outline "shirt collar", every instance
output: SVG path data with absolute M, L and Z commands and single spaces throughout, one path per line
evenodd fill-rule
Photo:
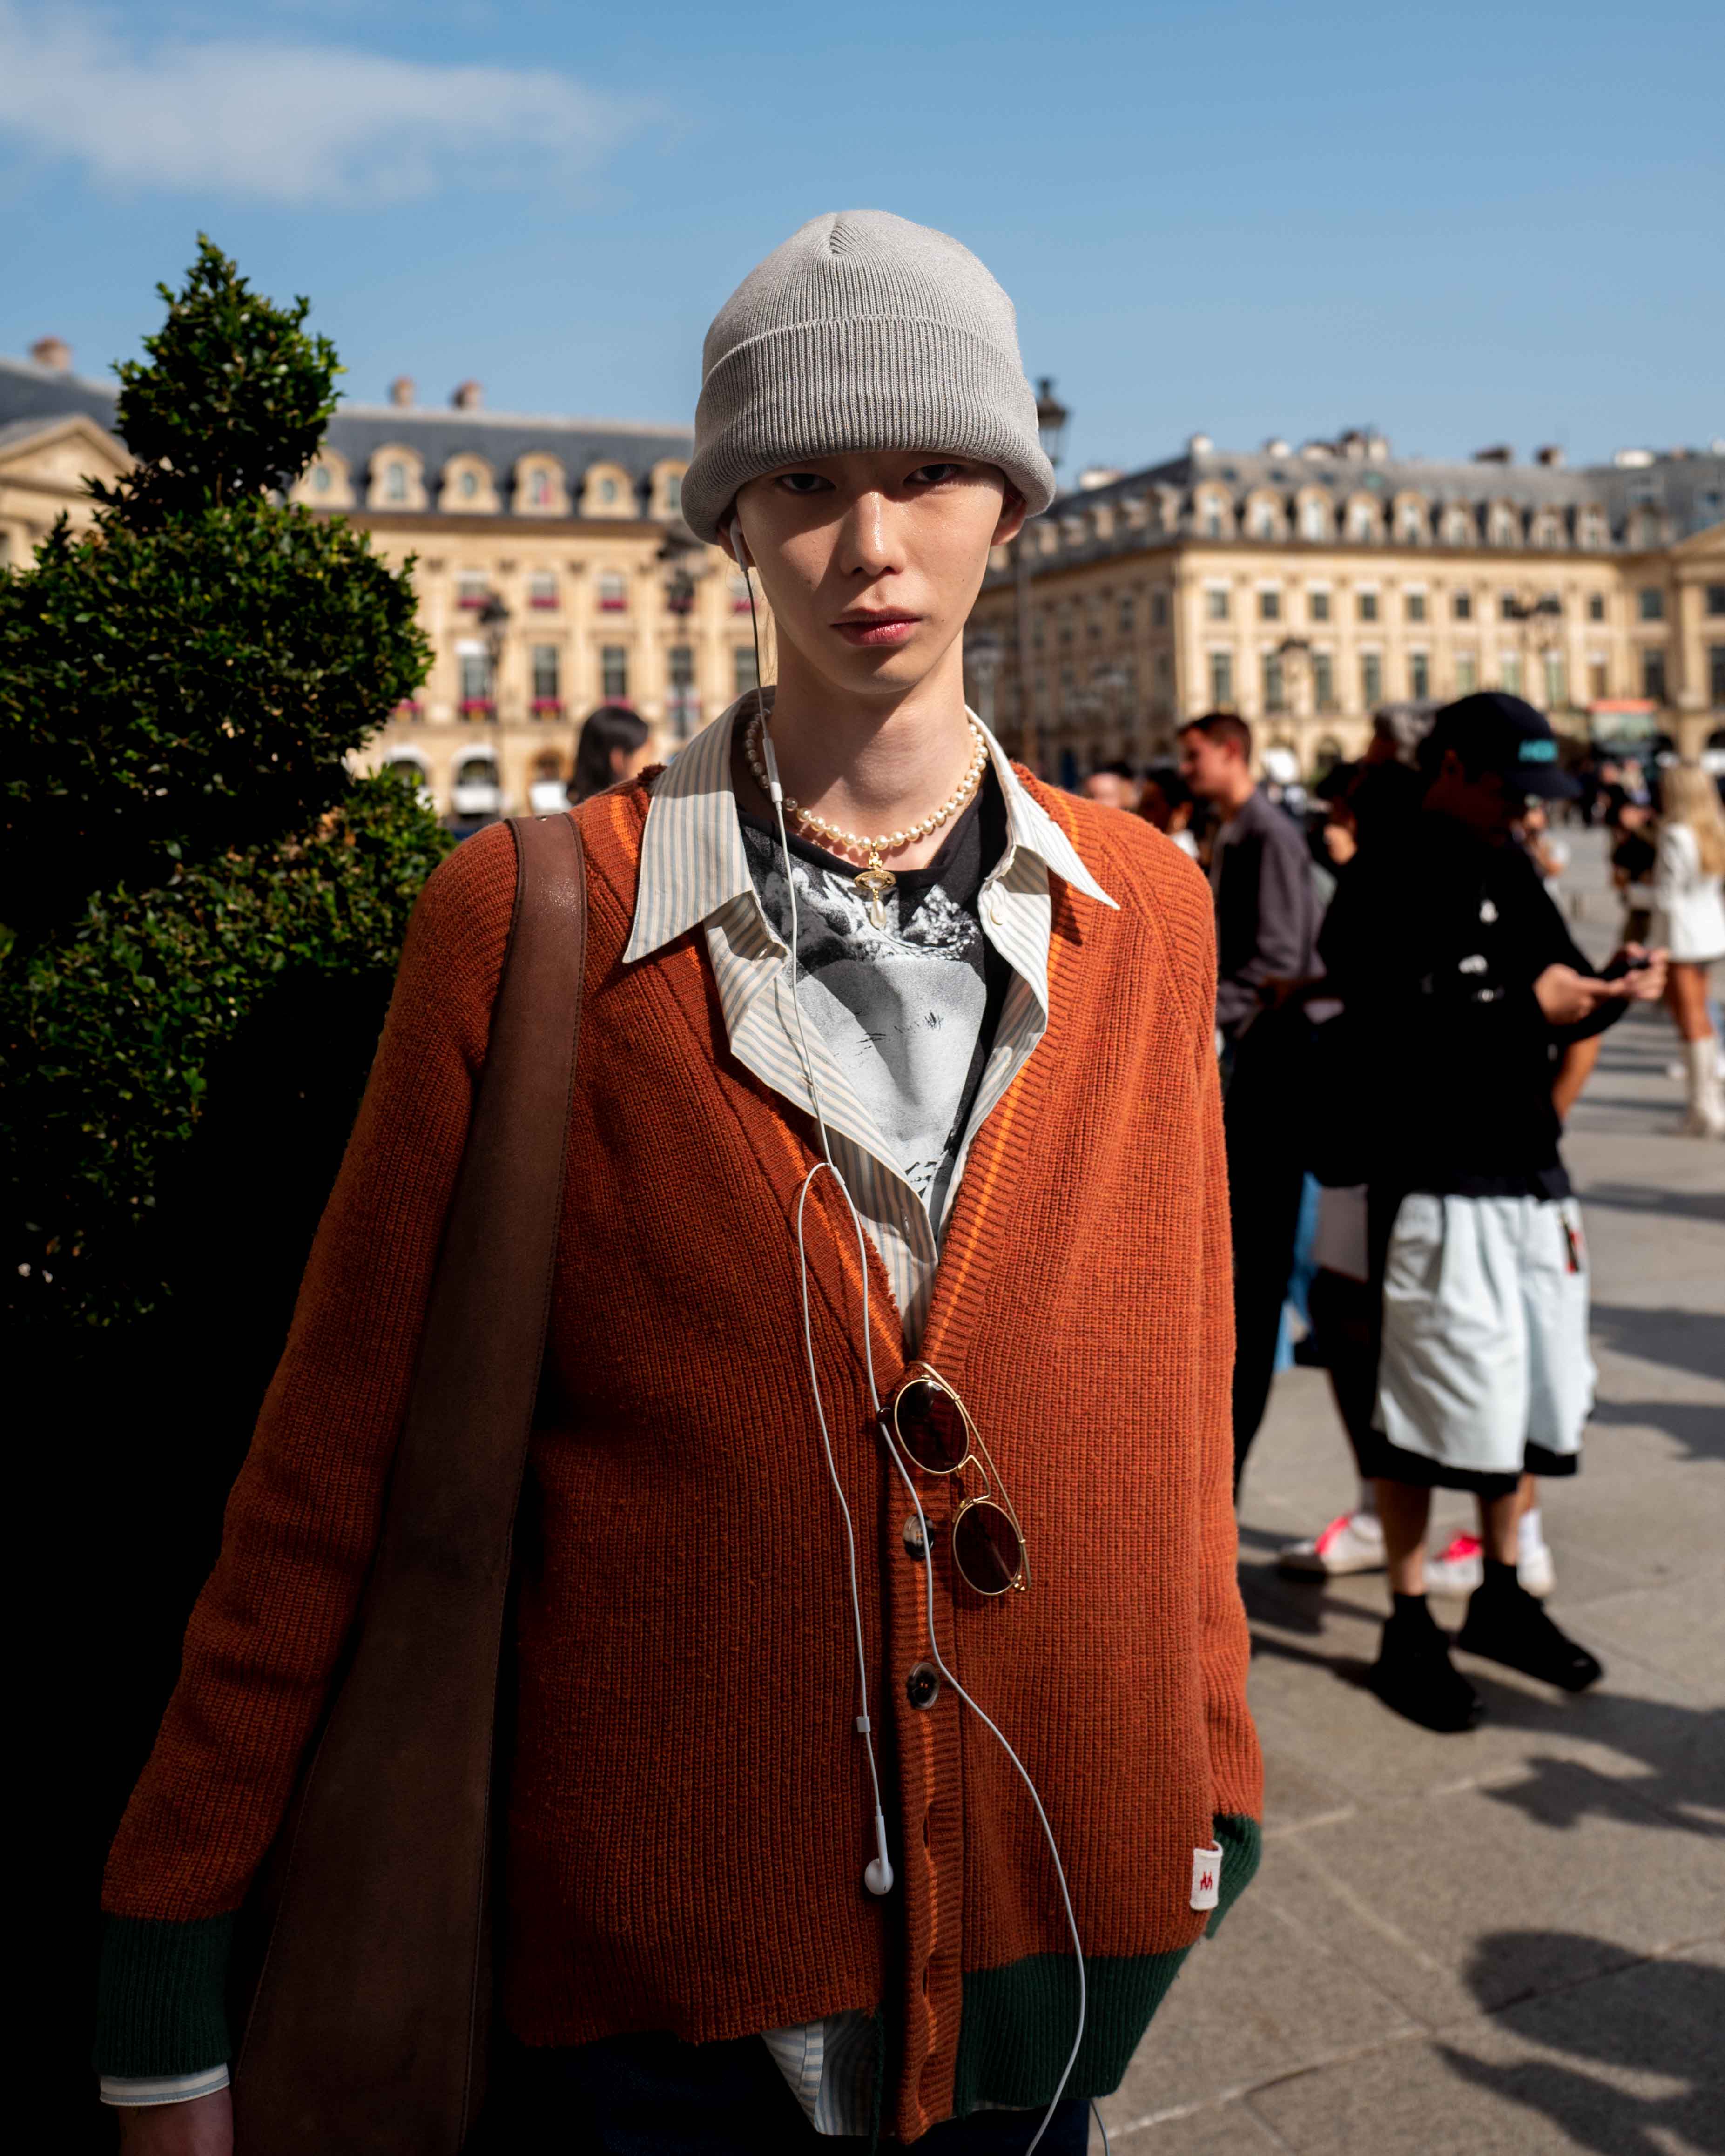
M 644 958 L 702 922 L 736 898 L 756 900 L 730 777 L 733 726 L 746 708 L 752 717 L 757 694 L 752 690 L 737 701 L 679 752 L 654 786 L 643 836 L 634 914 L 623 963 Z M 1001 874 L 1020 850 L 1034 855 L 1076 890 L 1111 908 L 1117 903 L 1095 880 L 1065 833 L 1019 782 L 1002 748 L 987 728 L 981 729 L 1007 809 L 1009 844 Z M 759 692 L 769 711 L 773 691 Z

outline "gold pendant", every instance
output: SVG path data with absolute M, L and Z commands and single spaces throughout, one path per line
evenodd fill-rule
M 896 880 L 893 872 L 884 867 L 878 847 L 870 847 L 868 864 L 855 875 L 855 883 L 868 896 L 872 922 L 878 930 L 886 926 L 882 901 L 883 894 L 893 887 Z

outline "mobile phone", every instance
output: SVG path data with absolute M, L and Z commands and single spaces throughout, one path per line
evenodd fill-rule
M 1619 980 L 1631 973 L 1646 969 L 1652 962 L 1646 953 L 1632 957 L 1625 953 L 1619 953 L 1599 973 L 1598 978 L 1608 981 Z

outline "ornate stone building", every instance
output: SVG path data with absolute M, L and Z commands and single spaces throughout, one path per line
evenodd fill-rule
M 1373 711 L 1392 701 L 1445 701 L 1476 686 L 1512 689 L 1551 712 L 1558 730 L 1578 736 L 1667 732 L 1692 754 L 1725 724 L 1725 444 L 1702 453 L 1624 452 L 1609 465 L 1568 470 L 1554 450 L 1523 466 L 1497 449 L 1457 465 L 1395 459 L 1383 437 L 1358 433 L 1296 449 L 1276 440 L 1253 454 L 1222 451 L 1199 435 L 1171 462 L 1067 493 L 994 561 L 972 621 L 973 693 L 991 700 L 1002 732 L 1067 783 L 1100 761 L 1167 753 L 1179 721 L 1219 705 L 1250 717 L 1262 744 L 1285 743 L 1309 773 L 1363 746 Z
M 441 810 L 466 819 L 525 809 L 535 783 L 567 778 L 579 718 L 601 700 L 632 704 L 668 751 L 752 682 L 754 661 L 746 590 L 728 558 L 696 542 L 680 518 L 680 483 L 691 447 L 687 430 L 611 422 L 486 413 L 476 383 L 462 384 L 447 408 L 421 406 L 403 379 L 383 406 L 342 405 L 295 495 L 316 511 L 347 515 L 394 562 L 413 557 L 422 621 L 434 648 L 433 670 L 413 703 L 395 713 L 363 752 L 366 766 L 394 761 L 417 767 Z M 0 361 L 0 536 L 23 561 L 62 506 L 84 516 L 78 475 L 121 469 L 125 451 L 112 435 L 113 388 L 73 376 L 64 347 L 45 339 L 28 362 Z

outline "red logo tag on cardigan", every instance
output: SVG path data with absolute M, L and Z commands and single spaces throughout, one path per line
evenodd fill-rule
M 1223 1853 L 1220 1845 L 1194 1849 L 1190 1905 L 1194 1910 L 1208 1910 L 1218 1907 Z

